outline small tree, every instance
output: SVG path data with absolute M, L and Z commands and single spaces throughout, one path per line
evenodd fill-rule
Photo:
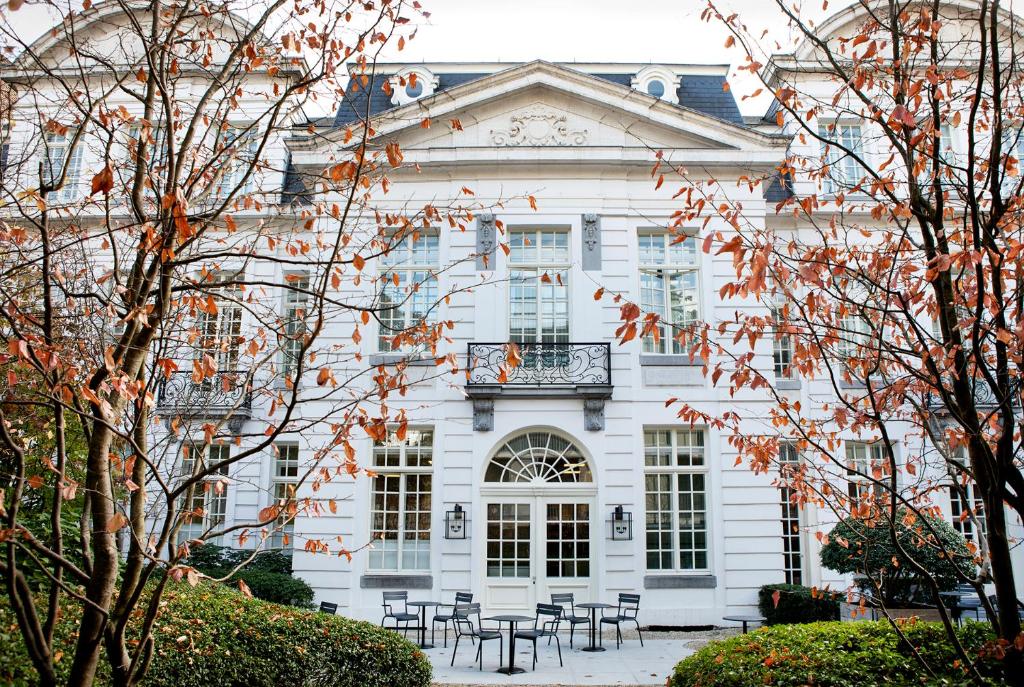
M 895 543 L 887 523 L 853 518 L 844 519 L 831 530 L 821 551 L 822 565 L 842 573 L 855 573 L 862 576 L 861 587 L 889 607 L 905 607 L 933 602 L 933 598 L 925 577 L 916 570 L 918 566 L 925 568 L 941 591 L 951 591 L 964 579 L 974 578 L 975 572 L 974 558 L 963 536 L 942 519 L 926 515 L 920 521 L 915 514 L 904 509 L 900 511 Z M 914 560 L 909 560 L 904 551 L 912 551 Z

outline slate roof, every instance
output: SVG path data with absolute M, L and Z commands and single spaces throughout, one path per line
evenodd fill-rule
M 710 75 L 682 75 L 677 93 L 680 105 L 735 124 L 743 125 L 744 121 L 733 96 L 724 87 L 726 80 L 724 76 Z M 374 115 L 394 108 L 388 95 L 383 92 L 382 85 L 393 74 L 376 74 L 366 90 L 350 83 L 350 94 L 342 102 L 334 118 L 334 127 L 343 126 L 360 120 L 365 114 Z M 484 78 L 490 75 L 485 73 L 443 73 L 434 73 L 439 81 L 435 93 L 466 83 Z M 594 77 L 629 87 L 634 75 L 618 73 L 590 73 Z M 369 108 L 367 111 L 367 98 L 369 98 Z

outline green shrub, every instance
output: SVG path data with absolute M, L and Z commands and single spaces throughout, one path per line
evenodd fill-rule
M 748 634 L 710 643 L 678 664 L 668 683 L 669 687 L 748 687 L 752 685 L 798 686 L 813 685 L 818 687 L 883 684 L 894 687 L 960 685 L 969 683 L 943 627 L 936 623 L 907 623 L 903 629 L 909 640 L 936 674 L 932 679 L 914 657 L 910 647 L 903 643 L 887 622 L 816 623 L 767 627 Z M 977 656 L 993 637 L 990 625 L 979 623 L 968 623 L 957 631 L 969 656 Z M 1008 677 L 997 659 L 985 658 L 978 664 L 989 685 L 1001 684 Z
M 231 586 L 236 586 L 237 580 L 241 579 L 248 585 L 254 597 L 266 601 L 310 609 L 314 595 L 312 588 L 303 580 L 292 575 L 292 564 L 291 557 L 278 550 L 262 551 L 236 573 L 231 572 L 248 559 L 252 552 L 209 544 L 193 547 L 185 562 L 207 576 L 215 578 L 223 578 L 231 574 L 225 581 Z
M 858 573 L 866 577 L 860 586 L 873 595 L 876 586 L 880 588 L 883 601 L 889 607 L 910 606 L 923 603 L 936 604 L 940 601 L 932 598 L 931 589 L 914 572 L 909 560 L 893 544 L 890 528 L 883 517 L 873 521 L 848 518 L 839 522 L 828 535 L 828 542 L 821 549 L 821 560 L 824 566 L 841 573 Z M 900 510 L 897 519 L 897 537 L 902 548 L 932 576 L 942 591 L 951 591 L 966 578 L 974 577 L 975 566 L 964 537 L 943 520 L 932 516 L 908 517 L 906 511 Z M 942 547 L 953 556 L 943 556 Z M 914 520 L 911 525 L 904 524 L 908 520 Z M 943 544 L 940 549 L 937 539 Z
M 204 583 L 193 589 L 182 583 L 170 583 L 164 595 L 154 631 L 155 653 L 145 684 L 160 687 L 206 687 L 213 685 L 228 687 L 272 687 L 278 685 L 300 685 L 304 687 L 426 687 L 431 681 L 431 666 L 422 651 L 393 631 L 382 629 L 374 624 L 252 600 L 222 585 Z M 8 605 L 1 605 L 0 618 L 0 681 L 15 684 L 34 684 L 36 679 Z M 79 614 L 70 607 L 58 627 L 58 635 L 67 638 L 61 649 L 66 656 L 57 666 L 66 672 L 70 667 L 70 639 Z
M 783 584 L 771 584 L 762 586 L 759 591 L 758 600 L 759 611 L 766 620 L 765 625 L 802 623 L 839 620 L 839 600 L 835 595 L 821 592 L 815 594 L 810 588 L 799 585 Z M 778 604 L 774 602 L 773 596 L 775 591 L 779 591 Z

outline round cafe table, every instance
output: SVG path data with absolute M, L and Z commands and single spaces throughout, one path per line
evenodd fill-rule
M 439 601 L 409 601 L 406 605 L 420 608 L 420 624 L 419 628 L 420 636 L 419 646 L 423 649 L 433 649 L 434 645 L 426 643 L 426 609 L 429 607 L 436 607 L 442 605 Z
M 728 616 L 724 616 L 723 620 L 742 623 L 742 630 L 743 634 L 747 634 L 748 623 L 762 623 L 766 620 L 764 617 L 755 615 L 732 615 Z
M 581 650 L 591 652 L 598 652 L 607 650 L 602 646 L 597 646 L 597 633 L 598 627 L 597 610 L 616 607 L 614 605 L 600 602 L 587 602 L 585 603 L 579 603 L 574 606 L 578 608 L 590 609 L 591 618 L 590 629 L 590 644 Z
M 530 622 L 535 620 L 533 616 L 517 615 L 499 615 L 486 618 L 489 620 L 509 624 L 509 644 L 508 665 L 498 668 L 495 672 L 511 675 L 525 672 L 525 669 L 514 666 L 514 652 L 516 624 L 523 622 Z

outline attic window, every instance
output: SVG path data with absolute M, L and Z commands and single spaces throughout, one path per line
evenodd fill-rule
M 435 92 L 438 85 L 438 78 L 428 70 L 422 67 L 415 67 L 400 71 L 389 79 L 392 90 L 392 104 L 400 106 L 431 95 Z
M 666 67 L 655 65 L 651 65 L 638 72 L 632 79 L 632 87 L 641 92 L 667 102 L 678 103 L 677 91 L 679 87 L 680 77 L 673 71 Z

